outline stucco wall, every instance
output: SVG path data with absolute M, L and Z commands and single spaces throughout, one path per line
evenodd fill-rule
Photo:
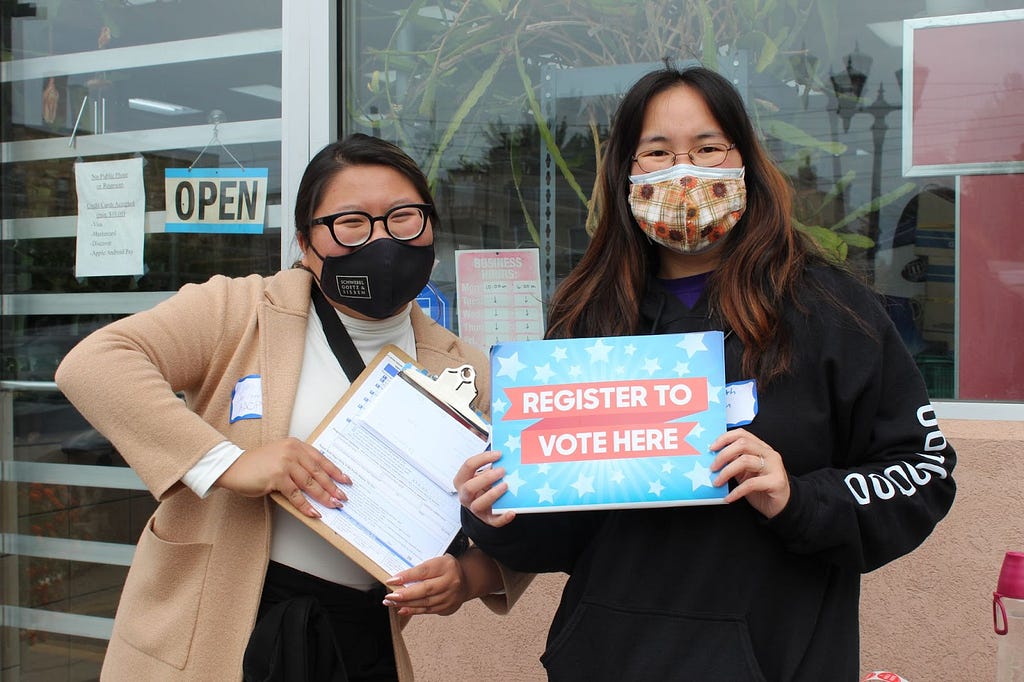
M 863 667 L 876 666 L 898 672 L 912 682 L 995 679 L 996 636 L 993 631 L 991 598 L 1006 550 L 1024 551 L 1024 423 L 965 421 L 941 421 L 940 428 L 958 451 L 957 481 L 959 490 L 952 511 L 926 542 L 914 552 L 866 576 L 863 581 L 861 619 Z
M 991 597 L 1005 550 L 1024 551 L 1024 423 L 948 420 L 939 424 L 958 451 L 959 462 L 955 475 L 959 488 L 954 508 L 929 539 L 913 553 L 864 577 L 861 616 L 863 670 L 884 669 L 899 673 L 912 682 L 926 682 L 994 679 L 996 638 L 992 630 Z M 510 615 L 503 617 L 493 616 L 477 603 L 468 605 L 450 618 L 424 617 L 414 619 L 407 632 L 419 682 L 459 680 L 521 682 L 546 679 L 538 659 L 543 650 L 545 633 L 558 599 L 565 576 L 543 576 L 537 579 Z

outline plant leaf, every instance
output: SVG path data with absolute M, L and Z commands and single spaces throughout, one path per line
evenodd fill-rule
M 840 236 L 828 229 L 818 225 L 805 225 L 794 219 L 793 220 L 794 226 L 799 230 L 810 237 L 826 255 L 838 261 L 845 260 L 846 252 L 846 245 Z
M 917 185 L 912 182 L 907 182 L 896 189 L 858 207 L 847 214 L 847 216 L 829 228 L 834 231 L 838 231 L 852 222 L 880 209 L 895 200 L 916 189 Z
M 521 189 L 521 168 L 517 162 L 517 158 L 515 153 L 516 145 L 512 145 L 509 149 L 509 159 L 513 182 L 516 192 L 518 201 L 524 217 L 528 231 L 534 243 L 539 247 L 540 245 L 540 238 L 538 229 L 533 221 L 524 199 Z
M 712 16 L 706 0 L 699 0 L 699 11 L 701 23 L 702 47 L 702 51 L 701 58 L 705 66 L 713 70 L 718 70 L 718 58 L 716 36 Z
M 758 62 L 755 69 L 759 73 L 763 72 L 768 66 L 774 62 L 778 54 L 778 46 L 770 37 L 765 34 L 761 33 L 763 37 L 763 41 Z
M 836 142 L 820 140 L 791 124 L 777 119 L 770 119 L 763 126 L 764 133 L 788 143 L 801 147 L 817 149 L 829 154 L 837 155 L 846 152 L 846 145 Z
M 490 86 L 506 55 L 505 51 L 501 51 L 493 62 L 484 72 L 460 104 L 437 146 L 433 156 L 427 176 L 428 182 L 432 189 L 435 185 L 437 174 L 439 170 L 443 154 L 457 131 L 465 119 L 484 93 Z
M 875 246 L 875 241 L 865 235 L 849 232 L 840 232 L 842 233 L 837 233 L 841 240 L 849 246 L 867 249 L 869 249 Z
M 583 204 L 587 205 L 587 198 L 565 160 L 544 117 L 533 90 L 533 85 L 527 73 L 516 41 L 515 46 L 515 62 L 537 127 L 550 155 L 572 189 Z
M 757 52 L 759 56 L 758 61 L 755 68 L 758 73 L 762 72 L 774 61 L 778 54 L 778 46 L 771 38 L 761 31 L 753 31 L 742 36 L 737 42 L 737 46 L 748 48 Z
M 856 176 L 856 171 L 851 170 L 844 174 L 844 176 L 837 181 L 833 187 L 827 194 L 823 196 L 818 209 L 818 213 L 826 206 L 837 198 L 841 193 L 845 192 L 846 188 L 852 183 Z

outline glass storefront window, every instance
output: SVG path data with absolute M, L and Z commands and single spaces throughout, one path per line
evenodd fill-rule
M 342 35 L 341 128 L 377 134 L 406 148 L 428 173 L 449 231 L 436 275 L 442 288 L 455 293 L 454 249 L 536 248 L 540 254 L 545 299 L 580 256 L 588 243 L 587 224 L 597 161 L 618 96 L 640 75 L 668 58 L 680 65 L 698 60 L 728 76 L 740 89 L 768 147 L 797 190 L 794 214 L 799 226 L 826 250 L 859 271 L 879 289 L 906 344 L 916 358 L 934 399 L 986 398 L 973 391 L 958 396 L 964 318 L 957 293 L 965 274 L 957 265 L 957 227 L 963 196 L 955 173 L 924 178 L 904 173 L 903 23 L 907 19 L 1016 9 L 1010 0 L 929 0 L 910 6 L 883 2 L 843 3 L 833 0 L 794 0 L 782 3 L 700 1 L 637 3 L 503 3 L 463 2 L 408 5 L 387 0 L 347 2 L 339 27 Z M 995 400 L 1024 400 L 1024 368 L 1014 368 L 1015 382 Z M 1020 123 L 1017 117 L 992 121 L 1009 136 Z M 1013 256 L 1001 271 L 1019 272 L 1020 256 Z M 995 95 L 1015 98 L 1012 79 Z M 1015 213 L 1008 209 L 997 218 L 1009 226 Z
M 729 76 L 741 91 L 768 147 L 793 182 L 798 224 L 824 248 L 865 274 L 880 291 L 934 398 L 1024 402 L 1024 372 L 1018 351 L 1024 248 L 1013 232 L 1020 199 L 1020 166 L 987 176 L 956 169 L 922 176 L 906 172 L 908 83 L 929 80 L 905 75 L 905 20 L 1020 11 L 1019 0 L 915 0 L 914 4 L 831 0 L 596 2 L 355 0 L 338 4 L 338 129 L 387 137 L 409 151 L 429 174 L 443 220 L 433 283 L 459 310 L 455 252 L 533 252 L 540 262 L 539 295 L 544 301 L 586 250 L 597 163 L 618 98 L 639 75 L 669 58 L 679 65 L 700 61 Z M 285 193 L 282 165 L 282 85 L 310 74 L 282 71 L 282 46 L 309 29 L 308 16 L 296 21 L 285 40 L 280 0 L 41 1 L 4 4 L 0 12 L 0 408 L 0 599 L 0 679 L 96 679 L 134 539 L 156 503 L 116 452 L 72 410 L 52 385 L 53 371 L 69 347 L 96 327 L 161 301 L 182 285 L 220 274 L 271 273 L 281 267 Z M 77 210 L 74 163 L 142 158 L 145 193 L 144 274 L 75 278 Z M 166 168 L 233 166 L 268 168 L 268 218 L 261 235 L 166 233 L 163 175 Z M 1004 68 L 1004 77 L 983 93 L 962 93 L 1000 103 L 1008 116 L 964 123 L 993 133 L 1018 163 L 1022 111 L 1020 72 Z M 321 116 L 290 116 L 287 130 L 317 128 L 306 142 L 325 136 Z M 296 65 L 334 53 L 320 40 Z M 934 72 L 928 88 L 945 87 Z M 289 145 L 289 169 L 300 146 Z M 1004 67 L 1021 61 L 995 57 Z
M 93 330 L 120 317 L 155 305 L 186 283 L 204 281 L 214 275 L 268 274 L 280 269 L 282 209 L 282 6 L 280 0 L 183 0 L 179 2 L 41 2 L 4 4 L 0 21 L 0 171 L 3 183 L 0 201 L 0 353 L 2 360 L 0 476 L 0 594 L 3 616 L 0 631 L 0 679 L 97 679 L 117 603 L 138 534 L 157 504 L 116 451 L 71 408 L 52 383 L 55 368 L 70 347 Z M 144 196 L 143 274 L 76 277 L 77 196 L 75 164 L 121 160 L 141 157 Z M 266 222 L 259 234 L 166 233 L 164 172 L 166 168 L 267 168 Z

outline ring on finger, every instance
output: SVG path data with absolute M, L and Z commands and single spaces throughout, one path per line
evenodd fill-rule
M 763 472 L 765 469 L 766 465 L 766 461 L 763 455 L 759 454 L 758 456 L 760 461 L 758 471 L 759 474 Z
M 310 475 L 311 476 L 308 476 L 306 481 L 304 485 L 305 488 L 311 488 L 314 482 L 314 478 Z M 763 457 L 762 459 L 762 469 L 763 467 Z

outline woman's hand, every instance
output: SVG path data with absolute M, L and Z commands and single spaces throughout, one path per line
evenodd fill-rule
M 305 515 L 314 518 L 320 518 L 320 514 L 303 493 L 307 494 L 326 507 L 340 508 L 347 497 L 337 484 L 351 485 L 351 479 L 314 447 L 296 438 L 288 438 L 245 451 L 218 479 L 215 485 L 249 497 L 263 496 L 275 491 L 281 492 L 295 508 Z
M 398 608 L 398 615 L 433 614 L 450 615 L 456 612 L 466 600 L 470 598 L 469 585 L 459 560 L 448 554 L 430 559 L 410 569 L 400 572 L 385 582 L 394 590 L 385 596 L 384 605 Z
M 500 527 L 509 523 L 515 516 L 515 512 L 507 511 L 499 514 L 493 512 L 492 507 L 497 500 L 508 488 L 507 483 L 498 481 L 506 474 L 504 467 L 495 468 L 490 466 L 501 457 L 500 451 L 487 451 L 467 459 L 457 472 L 453 482 L 459 493 L 460 503 L 482 521 L 494 527 Z
M 720 436 L 710 447 L 718 453 L 711 466 L 711 471 L 719 473 L 712 484 L 719 486 L 726 484 L 729 479 L 735 478 L 738 484 L 724 499 L 728 504 L 744 497 L 758 511 L 767 518 L 773 518 L 784 509 L 790 498 L 789 478 L 784 466 L 781 455 L 757 437 L 743 429 L 734 429 Z

